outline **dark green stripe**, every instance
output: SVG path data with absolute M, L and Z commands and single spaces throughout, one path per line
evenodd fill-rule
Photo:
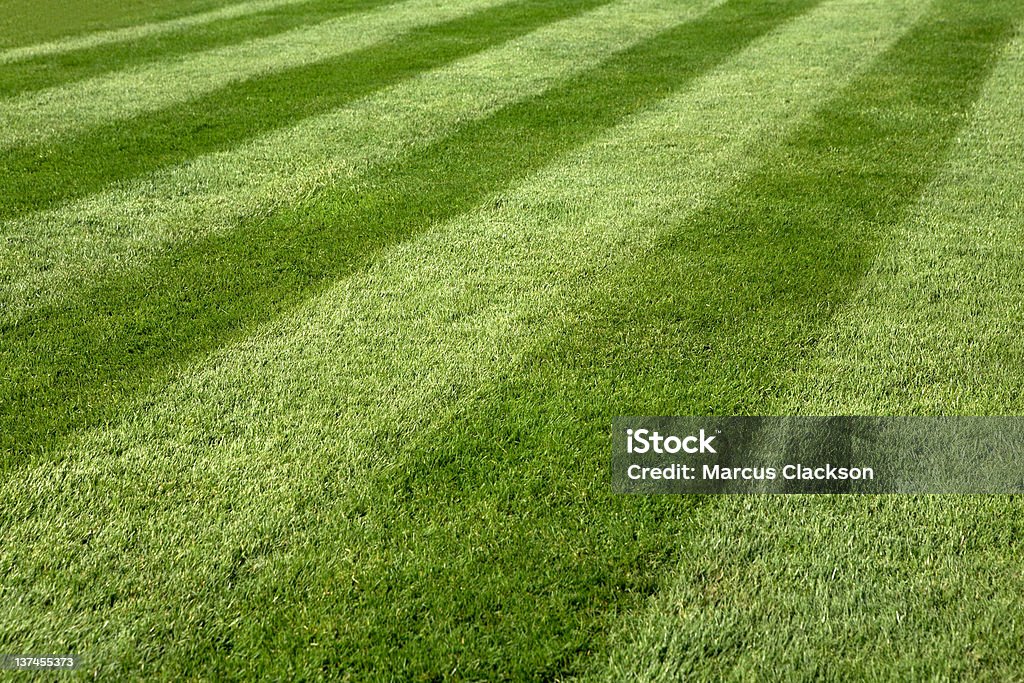
M 401 38 L 331 59 L 233 83 L 208 95 L 162 110 L 111 123 L 69 139 L 18 147 L 0 152 L 0 220 L 91 194 L 110 184 L 215 151 L 228 149 L 259 135 L 335 109 L 396 82 L 497 45 L 550 23 L 606 3 L 610 0 L 523 0 L 480 11 L 455 20 L 414 30 Z
M 185 54 L 265 37 L 298 27 L 315 24 L 342 15 L 387 4 L 395 0 L 312 0 L 306 2 L 235 18 L 230 18 L 163 34 L 56 54 L 39 56 L 0 66 L 0 97 L 12 97 L 19 94 L 58 86 L 117 70 L 123 70 Z
M 468 406 L 460 417 L 402 454 L 401 440 L 381 434 L 378 459 L 393 463 L 377 473 L 360 500 L 309 497 L 295 516 L 316 513 L 329 522 L 308 544 L 328 556 L 335 547 L 383 548 L 340 576 L 333 567 L 302 574 L 312 600 L 332 585 L 341 591 L 302 608 L 337 615 L 309 636 L 337 642 L 330 662 L 354 673 L 406 680 L 432 680 L 457 665 L 466 679 L 564 679 L 578 666 L 600 664 L 609 626 L 655 586 L 675 548 L 694 523 L 691 506 L 701 499 L 614 497 L 607 475 L 611 417 L 623 414 L 726 414 L 763 411 L 806 353 L 833 312 L 853 291 L 884 237 L 915 202 L 939 168 L 1012 31 L 1011 21 L 963 2 L 946 2 L 795 134 L 767 153 L 759 170 L 715 206 L 691 218 L 659 217 L 659 227 L 673 233 L 608 282 L 598 284 L 568 325 L 543 338 L 506 383 Z M 259 605 L 275 588 L 254 575 L 238 589 Z M 255 626 L 232 637 L 254 645 L 270 635 Z M 688 578 L 716 590 L 718 576 Z M 283 606 L 272 618 L 288 623 L 292 608 Z M 289 576 L 298 566 L 275 566 Z
M 542 95 L 505 108 L 489 118 L 471 124 L 355 186 L 342 185 L 235 234 L 217 234 L 169 254 L 144 269 L 98 285 L 64 307 L 36 310 L 19 322 L 1 327 L 0 363 L 9 370 L 0 383 L 0 447 L 8 465 L 49 446 L 65 432 L 116 417 L 119 405 L 168 373 L 173 366 L 233 338 L 237 332 L 278 315 L 323 286 L 363 265 L 376 250 L 459 214 L 687 83 L 747 46 L 753 40 L 816 4 L 819 0 L 732 0 L 693 22 L 675 28 Z

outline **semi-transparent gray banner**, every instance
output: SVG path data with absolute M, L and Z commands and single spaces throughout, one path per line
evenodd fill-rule
M 1024 493 L 1024 417 L 799 417 L 619 417 L 613 421 L 612 485 L 616 493 L 964 493 Z

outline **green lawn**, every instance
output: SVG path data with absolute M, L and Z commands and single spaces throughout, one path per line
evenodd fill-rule
M 626 497 L 610 493 L 610 420 L 618 415 L 1022 414 L 1024 406 L 1024 6 L 1015 0 L 290 0 L 62 4 L 0 1 L 0 469 L 0 653 L 83 654 L 82 678 L 120 679 L 565 680 L 1024 680 L 1024 508 L 1017 497 Z

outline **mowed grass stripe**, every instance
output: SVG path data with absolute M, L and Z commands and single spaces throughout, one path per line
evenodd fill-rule
M 817 0 L 782 0 L 768 5 L 752 0 L 732 0 L 691 21 L 667 31 L 538 96 L 503 108 L 488 118 L 474 122 L 358 184 L 338 186 L 234 233 L 211 235 L 110 282 L 103 283 L 66 306 L 40 308 L 14 324 L 0 328 L 5 341 L 0 357 L 9 371 L 0 386 L 0 448 L 7 468 L 44 451 L 64 434 L 116 416 L 120 404 L 153 381 L 161 381 L 178 363 L 228 341 L 241 330 L 279 315 L 334 280 L 361 268 L 377 250 L 457 215 L 681 87 L 717 65 L 761 35 L 815 5 Z
M 349 540 L 393 528 L 382 511 L 347 516 L 353 488 L 381 485 L 364 471 L 421 446 L 415 432 L 468 401 L 482 400 L 525 348 L 550 341 L 543 328 L 573 302 L 575 287 L 607 272 L 611 246 L 642 232 L 636 217 L 674 211 L 661 194 L 670 185 L 689 199 L 711 194 L 746 161 L 754 141 L 773 137 L 885 45 L 913 18 L 912 3 L 874 3 L 842 21 L 845 3 L 830 3 L 768 35 L 680 93 L 499 198 L 501 207 L 487 206 L 381 256 L 376 266 L 341 283 L 249 341 L 221 350 L 124 424 L 83 439 L 65 461 L 25 471 L 13 496 L 4 548 L 31 548 L 17 539 L 38 537 L 46 525 L 59 526 L 68 540 L 66 576 L 89 577 L 108 562 L 122 569 L 128 583 L 89 579 L 70 587 L 66 613 L 37 613 L 36 598 L 25 600 L 9 620 L 49 643 L 72 632 L 64 621 L 84 612 L 95 614 L 97 627 L 84 629 L 104 673 L 133 669 L 140 661 L 192 662 L 174 649 L 195 647 L 171 635 L 166 624 L 205 621 L 209 651 L 217 662 L 228 662 L 216 644 L 231 644 L 237 654 L 273 641 L 276 652 L 291 652 L 294 642 L 264 632 L 275 624 L 308 623 L 313 613 L 293 613 L 271 598 L 291 576 L 310 591 L 292 606 L 317 604 L 319 628 L 347 627 L 357 643 L 366 637 L 367 612 L 382 603 L 357 604 L 347 592 L 342 602 L 323 604 L 355 575 L 364 584 L 415 566 L 423 552 L 437 554 L 439 547 L 422 545 L 423 529 L 414 524 L 404 557 L 392 546 Z M 574 642 L 590 642 L 631 599 L 625 589 L 610 597 L 607 610 L 589 609 L 580 621 L 578 608 L 525 631 L 524 639 L 544 628 L 559 632 L 540 653 L 509 665 L 528 672 L 547 660 L 553 672 L 568 667 Z M 630 543 L 609 556 L 626 567 L 623 588 L 649 583 L 655 567 L 639 570 L 630 561 L 662 540 L 650 535 L 641 549 Z M 504 509 L 481 510 L 481 501 L 467 501 L 467 514 L 488 526 L 457 538 L 489 543 L 496 527 L 510 524 Z M 299 654 L 303 671 L 315 661 L 364 662 L 384 654 L 373 646 L 359 660 L 328 652 L 339 637 L 334 636 Z M 539 612 L 515 608 L 500 629 L 487 622 L 485 637 L 496 644 Z M 423 650 L 442 648 L 475 632 L 464 622 L 448 635 L 427 634 Z M 265 621 L 239 630 L 233 616 L 246 614 L 258 603 Z M 21 594 L 43 596 L 62 589 L 42 579 Z M 268 672 L 273 663 L 247 656 L 240 670 Z M 472 672 L 482 639 L 460 652 Z M 27 577 L 37 561 L 23 554 L 11 559 Z M 134 634 L 150 634 L 141 640 L 171 649 L 139 652 Z M 449 555 L 457 567 L 468 560 L 460 544 Z M 579 551 L 585 559 L 599 539 L 584 538 Z M 314 580 L 301 568 L 311 563 L 326 567 Z M 183 591 L 189 596 L 169 606 L 165 597 Z M 458 645 L 437 658 L 439 665 L 451 659 Z M 434 511 L 451 528 L 449 511 Z M 558 524 L 577 532 L 578 519 Z M 632 175 L 632 187 L 621 186 L 624 174 Z M 534 608 L 558 597 L 540 596 Z M 437 624 L 451 616 L 438 608 Z
M 241 2 L 216 9 L 165 20 L 114 29 L 103 30 L 76 36 L 8 49 L 0 51 L 0 64 L 5 65 L 13 63 L 63 55 L 118 43 L 129 43 L 170 33 L 177 33 L 232 19 L 273 11 L 285 7 L 305 4 L 310 0 L 256 0 L 248 2 Z
M 467 0 L 457 3 L 447 3 L 436 0 L 406 0 L 372 10 L 335 18 L 311 27 L 303 27 L 275 35 L 108 74 L 60 87 L 31 93 L 0 101 L 0 118 L 5 124 L 0 131 L 0 149 L 44 143 L 59 144 L 59 140 L 94 127 L 183 104 L 236 82 L 329 60 L 398 38 L 415 29 L 448 22 L 513 0 Z
M 117 180 L 130 178 L 207 153 L 230 148 L 261 133 L 286 126 L 339 107 L 410 76 L 494 46 L 550 23 L 609 2 L 605 0 L 529 0 L 498 5 L 451 21 L 413 30 L 404 37 L 328 60 L 235 83 L 188 104 L 133 118 L 130 122 L 113 123 L 62 143 L 11 149 L 0 153 L 0 161 L 9 173 L 0 178 L 0 220 L 95 192 Z
M 714 4 L 713 0 L 682 4 L 672 0 L 625 0 L 543 26 L 532 33 L 401 82 L 336 110 L 269 134 L 231 150 L 201 156 L 182 165 L 165 169 L 50 211 L 35 213 L 0 226 L 0 320 L 11 325 L 32 307 L 55 303 L 117 268 L 138 267 L 160 249 L 175 242 L 199 239 L 213 232 L 224 231 L 312 193 L 334 179 L 365 175 L 417 147 L 433 142 L 461 123 L 483 117 L 514 101 L 537 94 L 570 75 L 592 67 L 609 56 L 696 15 Z
M 337 16 L 388 4 L 389 0 L 347 0 L 340 2 L 329 0 L 277 1 L 257 4 L 241 12 L 217 12 L 218 17 L 184 26 L 189 30 L 143 32 L 139 35 L 123 41 L 99 41 L 94 45 L 86 41 L 79 49 L 53 52 L 43 51 L 31 57 L 26 56 L 0 69 L 0 98 L 56 87 L 109 72 L 139 67 L 144 64 L 280 33 L 301 26 L 318 24 Z

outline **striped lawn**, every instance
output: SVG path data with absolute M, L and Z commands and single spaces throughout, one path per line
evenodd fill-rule
M 0 413 L 0 447 L 13 452 L 13 460 L 36 453 L 68 431 L 106 418 L 118 403 L 189 356 L 208 349 L 248 326 L 278 314 L 331 280 L 357 270 L 380 248 L 457 214 L 598 133 L 713 66 L 792 13 L 807 9 L 815 0 L 793 0 L 762 10 L 754 0 L 734 0 L 620 54 L 540 95 L 505 107 L 386 167 L 366 181 L 336 188 L 233 232 L 201 238 L 113 281 L 98 283 L 65 305 L 40 307 L 12 325 L 0 358 L 11 370 L 4 387 L 5 400 Z M 706 51 L 694 48 L 713 41 Z
M 945 411 L 1011 412 L 1017 404 L 1017 249 L 1020 41 L 1013 38 L 1020 12 L 1009 1 L 729 0 L 720 4 L 628 0 L 611 4 L 513 3 L 522 35 L 484 10 L 464 21 L 508 36 L 446 65 L 416 63 L 404 81 L 282 123 L 307 147 L 326 121 L 387 137 L 366 119 L 427 83 L 448 82 L 460 113 L 442 114 L 443 99 L 400 121 L 397 147 L 318 173 L 295 162 L 297 195 L 274 199 L 275 184 L 244 179 L 263 140 L 274 140 L 281 169 L 286 130 L 213 154 L 199 144 L 165 170 L 134 169 L 115 190 L 97 183 L 44 203 L 5 225 L 15 255 L 73 228 L 75 206 L 131 216 L 133 193 L 143 205 L 137 251 L 128 250 L 131 233 L 71 248 L 96 281 L 57 280 L 63 291 L 2 318 L 0 430 L 3 463 L 1 650 L 83 651 L 88 672 L 104 677 L 311 678 L 344 672 L 355 679 L 550 678 L 671 679 L 956 676 L 1005 678 L 1020 670 L 1014 501 L 837 499 L 739 500 L 613 498 L 606 484 L 607 429 L 615 414 Z M 189 176 L 256 192 L 262 211 L 215 213 L 212 226 L 159 228 L 153 184 L 167 178 L 196 217 L 215 194 L 189 191 Z M 566 39 L 586 20 L 608 32 L 578 65 Z M 474 98 L 489 75 L 501 81 L 524 60 L 520 96 L 500 88 L 492 103 Z M 611 37 L 638 10 L 658 19 L 615 42 Z M 201 155 L 228 164 L 221 174 L 176 164 Z M 40 262 L 9 271 L 34 277 Z M 892 320 L 907 327 L 894 342 Z M 522 55 L 554 48 L 535 62 Z
M 62 39 L 31 44 L 0 51 L 0 63 L 7 64 L 72 53 L 81 53 L 94 48 L 119 44 L 135 44 L 144 39 L 192 30 L 201 30 L 209 24 L 272 12 L 294 6 L 302 10 L 307 9 L 303 5 L 316 5 L 310 0 L 252 0 L 244 2 L 238 2 L 215 9 L 164 20 L 132 25 L 124 28 L 85 32 Z M 73 63 L 58 62 L 61 68 L 53 71 L 62 71 L 68 68 L 74 68 Z
M 1024 636 L 1019 605 L 1020 570 L 1016 538 L 1021 534 L 1020 503 L 1010 497 L 968 497 L 748 499 L 722 502 L 704 513 L 670 585 L 620 631 L 612 654 L 587 678 L 659 680 L 746 675 L 748 671 L 770 672 L 781 679 L 812 674 L 821 678 L 1016 680 L 1020 676 L 1021 658 L 1006 656 Z M 1019 297 L 1021 184 L 1024 180 L 1024 136 L 1019 125 L 1024 94 L 1024 42 L 1019 36 L 1009 43 L 941 171 L 880 247 L 872 265 L 840 313 L 825 328 L 818 346 L 763 412 L 775 414 L 1019 414 L 1024 406 L 1024 387 L 1020 373 L 1022 309 Z M 717 652 L 713 665 L 698 654 Z
M 457 4 L 428 0 L 406 0 L 400 3 L 337 18 L 272 35 L 138 67 L 0 101 L 0 118 L 6 123 L 0 131 L 0 150 L 38 145 L 44 148 L 56 140 L 117 121 L 187 103 L 229 85 L 289 69 L 299 69 L 345 56 L 403 36 L 415 30 L 465 17 L 476 11 L 508 4 L 508 0 L 466 0 Z
M 338 16 L 384 4 L 383 0 L 266 0 L 229 6 L 222 9 L 127 29 L 86 35 L 78 38 L 0 52 L 0 98 L 9 98 L 26 92 L 51 89 L 98 75 L 169 59 L 177 56 L 277 34 L 306 25 L 320 23 Z
M 0 289 L 4 290 L 6 316 L 16 317 L 25 308 L 68 295 L 75 285 L 95 280 L 104 268 L 121 263 L 138 264 L 144 255 L 166 243 L 198 238 L 213 231 L 232 229 L 244 215 L 261 215 L 320 189 L 332 178 L 371 173 L 415 146 L 437 141 L 459 123 L 489 115 L 502 106 L 550 87 L 555 81 L 594 66 L 607 57 L 699 13 L 713 2 L 682 4 L 660 0 L 633 0 L 603 7 L 559 21 L 485 51 L 403 81 L 333 111 L 313 117 L 228 150 L 199 157 L 45 212 L 36 212 L 6 223 L 2 230 L 11 258 L 0 264 Z
M 91 0 L 77 4 L 74 12 L 69 12 L 66 3 L 61 0 L 5 0 L 4 13 L 0 15 L 0 43 L 3 47 L 4 62 L 38 52 L 59 53 L 83 44 L 119 40 L 123 36 L 140 33 L 160 32 L 162 25 L 172 25 L 178 22 L 203 23 L 202 17 L 254 3 L 237 4 L 238 0 L 185 0 L 173 3 L 153 3 L 146 0 Z
M 284 69 L 261 78 L 239 82 L 190 103 L 185 112 L 173 108 L 134 118 L 131 122 L 114 123 L 61 144 L 47 144 L 11 150 L 3 161 L 12 172 L 0 181 L 0 218 L 10 217 L 95 191 L 114 181 L 173 164 L 203 153 L 224 149 L 250 137 L 341 106 L 361 96 L 391 84 L 404 77 L 501 43 L 548 22 L 603 3 L 608 0 L 576 0 L 544 3 L 541 8 L 508 2 L 465 18 L 415 31 L 402 39 L 299 68 Z

